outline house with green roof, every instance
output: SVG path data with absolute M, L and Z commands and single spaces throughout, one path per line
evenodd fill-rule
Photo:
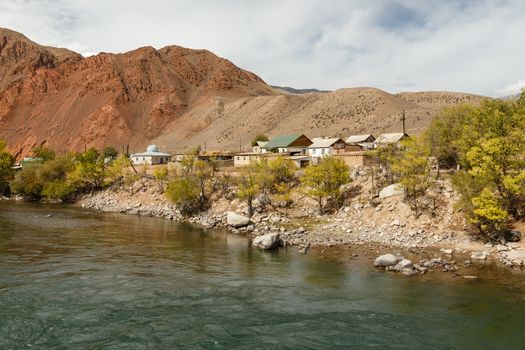
M 294 134 L 290 135 L 279 135 L 272 138 L 262 147 L 263 152 L 288 153 L 291 155 L 298 155 L 302 154 L 306 156 L 308 148 L 312 143 L 310 139 L 303 134 Z

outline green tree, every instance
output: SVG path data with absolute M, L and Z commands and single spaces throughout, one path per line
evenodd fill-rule
M 405 197 L 418 218 L 421 214 L 421 207 L 420 200 L 426 195 L 428 190 L 434 185 L 435 181 L 431 175 L 431 166 L 429 158 L 430 154 L 426 144 L 420 139 L 409 139 L 402 142 L 400 146 L 400 152 L 397 158 L 392 161 L 392 170 L 401 185 L 405 191 Z
M 269 141 L 269 139 L 267 135 L 263 134 L 257 134 L 253 140 L 252 139 L 251 145 L 252 147 L 257 146 L 257 142 L 260 141 Z
M 331 197 L 338 201 L 340 196 L 340 187 L 350 181 L 349 170 L 345 163 L 339 159 L 327 157 L 320 163 L 316 165 L 309 165 L 305 170 L 304 175 L 301 179 L 304 193 L 318 202 L 320 214 L 323 215 L 325 211 L 325 206 L 327 197 Z
M 254 200 L 260 192 L 259 186 L 253 173 L 248 172 L 242 175 L 239 180 L 238 188 L 237 192 L 237 196 L 240 200 L 245 201 L 248 207 L 248 213 L 250 217 L 254 215 L 254 209 L 253 202 Z
M 154 177 L 159 187 L 159 192 L 164 192 L 165 182 L 167 178 L 168 174 L 168 170 L 167 167 L 159 166 L 154 169 Z
M 69 175 L 69 179 L 77 189 L 92 190 L 100 189 L 104 183 L 104 180 L 106 176 L 104 160 L 102 155 L 94 148 L 91 148 L 83 153 L 77 155 L 74 170 Z
M 0 140 L 0 195 L 8 194 L 9 190 L 9 182 L 13 175 L 13 170 L 12 168 L 14 164 L 14 157 L 7 151 L 7 147 L 4 141 Z
M 102 153 L 105 159 L 107 158 L 112 160 L 117 158 L 119 154 L 118 150 L 115 147 L 111 146 L 105 146 Z
M 192 178 L 187 178 L 183 177 L 175 179 L 168 184 L 165 194 L 167 198 L 175 204 L 176 204 L 179 209 L 183 215 L 188 216 L 194 213 L 197 209 L 200 194 L 195 182 Z
M 471 222 L 478 226 L 481 232 L 484 233 L 491 238 L 497 238 L 499 233 L 503 231 L 507 226 L 508 216 L 509 218 L 508 212 L 501 206 L 501 202 L 497 198 L 494 193 L 487 188 L 484 188 L 480 194 L 472 199 L 473 211 L 470 218 Z
M 433 122 L 425 135 L 430 148 L 431 155 L 437 158 L 440 164 L 452 167 L 459 165 L 461 169 L 452 176 L 453 183 L 461 195 L 460 203 L 468 219 L 486 235 L 490 238 L 500 237 L 509 221 L 522 219 L 525 215 L 525 93 L 516 100 L 486 100 L 478 106 L 459 106 L 447 109 Z
M 37 146 L 32 149 L 32 153 L 34 158 L 37 158 L 42 159 L 43 162 L 46 162 L 55 159 L 56 155 L 55 151 L 51 149 L 44 146 Z

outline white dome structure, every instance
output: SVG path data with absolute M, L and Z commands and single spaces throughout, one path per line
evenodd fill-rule
M 152 144 L 147 147 L 146 152 L 132 154 L 131 157 L 132 162 L 137 165 L 140 164 L 156 165 L 159 164 L 167 164 L 171 159 L 171 154 L 167 153 L 164 153 L 160 151 L 157 145 Z
M 152 144 L 147 147 L 146 152 L 159 152 L 159 147 L 158 149 L 157 145 Z

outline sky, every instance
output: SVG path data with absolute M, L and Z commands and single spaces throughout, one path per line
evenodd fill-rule
M 467 92 L 499 97 L 519 93 L 525 86 L 525 0 L 399 0 L 395 1 L 367 0 L 80 0 L 0 0 L 0 26 L 21 32 L 39 44 L 69 48 L 86 56 L 102 52 L 124 52 L 143 46 L 159 48 L 170 45 L 207 49 L 258 75 L 268 83 L 274 85 L 335 90 L 339 88 L 365 86 L 380 88 L 389 92 L 435 90 Z

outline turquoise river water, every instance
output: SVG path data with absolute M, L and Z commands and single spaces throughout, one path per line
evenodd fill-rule
M 346 249 L 312 250 L 304 256 L 293 249 L 266 252 L 251 248 L 246 239 L 220 230 L 206 230 L 161 219 L 96 213 L 68 206 L 0 202 L 0 349 L 369 349 L 525 349 L 525 287 L 522 274 L 491 265 L 474 270 L 480 280 L 469 280 L 436 271 L 421 277 L 407 277 L 375 270 L 365 253 L 356 258 Z

